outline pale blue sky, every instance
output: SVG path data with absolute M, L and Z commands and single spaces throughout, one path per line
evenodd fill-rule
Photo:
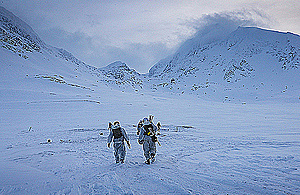
M 45 42 L 53 46 L 63 48 L 74 54 L 79 59 L 91 65 L 98 67 L 102 67 L 120 59 L 131 67 L 142 73 L 147 72 L 149 68 L 161 59 L 173 53 L 183 41 L 189 38 L 209 22 L 217 22 L 219 17 L 227 17 L 227 19 L 238 18 L 237 25 L 251 25 L 275 30 L 300 34 L 300 0 L 294 0 L 209 0 L 131 0 L 26 0 L 1 0 L 0 4 L 30 25 Z

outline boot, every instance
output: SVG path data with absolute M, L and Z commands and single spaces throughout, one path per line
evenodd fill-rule
M 150 154 L 152 163 L 155 162 L 155 155 L 156 154 L 152 153 Z
M 150 159 L 147 159 L 145 162 L 146 164 L 150 164 Z

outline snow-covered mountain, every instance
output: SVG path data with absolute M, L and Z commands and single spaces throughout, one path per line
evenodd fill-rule
M 151 92 L 168 93 L 176 95 L 189 95 L 209 100 L 243 102 L 262 100 L 272 100 L 299 101 L 300 80 L 300 56 L 300 39 L 298 35 L 267 30 L 251 27 L 240 27 L 232 32 L 223 33 L 224 29 L 216 27 L 209 30 L 204 30 L 193 38 L 185 42 L 174 55 L 160 61 L 152 67 L 146 75 L 140 74 L 120 61 L 115 62 L 103 68 L 97 68 L 86 64 L 75 57 L 70 53 L 62 49 L 55 48 L 44 43 L 28 25 L 8 11 L 1 7 L 0 11 L 1 17 L 0 40 L 1 48 L 21 56 L 20 61 L 30 64 L 30 67 L 35 69 L 35 78 L 43 78 L 61 80 L 55 74 L 67 79 L 69 74 L 70 81 L 61 81 L 67 83 L 74 82 L 81 86 L 80 75 L 87 74 L 91 79 L 91 83 L 97 83 L 86 87 L 90 88 L 101 83 L 122 90 L 132 90 L 143 93 Z M 39 59 L 38 62 L 32 59 Z
M 194 38 L 183 44 L 181 48 L 172 56 L 160 61 L 149 70 L 149 77 L 155 81 L 152 88 L 155 89 L 164 88 L 170 91 L 192 94 L 209 99 L 222 99 L 226 101 L 236 100 L 240 101 L 264 99 L 272 99 L 281 97 L 292 99 L 296 102 L 299 97 L 300 81 L 300 36 L 293 34 L 273 31 L 252 27 L 239 27 L 238 29 L 226 36 L 222 37 L 213 38 L 213 34 L 209 39 L 205 40 L 209 35 L 199 34 Z
M 99 77 L 103 77 L 102 81 L 106 82 L 110 84 L 116 85 L 122 88 L 123 89 L 129 86 L 136 90 L 141 89 L 142 89 L 143 84 L 142 75 L 137 72 L 133 69 L 130 69 L 126 64 L 121 62 L 122 61 L 117 61 L 113 63 L 112 63 L 107 66 L 106 67 L 97 69 L 98 72 L 102 74 L 98 75 Z
M 26 59 L 28 56 L 24 54 L 27 52 L 40 51 L 41 47 L 45 46 L 44 42 L 40 39 L 30 26 L 29 26 L 24 22 L 2 7 L 0 7 L 0 21 L 1 26 L 0 30 L 1 36 L 1 46 L 14 52 L 18 53 L 18 54 Z
M 22 69 L 31 68 L 36 70 L 32 72 L 41 73 L 44 71 L 48 72 L 59 71 L 65 69 L 67 73 L 71 70 L 82 67 L 87 68 L 92 68 L 83 62 L 77 59 L 71 54 L 63 49 L 59 49 L 51 46 L 44 43 L 32 29 L 31 27 L 8 11 L 2 7 L 0 7 L 0 42 L 2 59 L 6 59 L 10 60 L 13 53 L 21 57 L 19 60 L 20 64 L 29 64 L 25 68 L 21 67 L 18 68 Z M 72 66 L 60 62 L 68 62 L 68 61 L 74 65 Z M 16 71 L 12 71 L 12 73 L 16 73 L 21 71 Z M 5 68 L 6 64 L 1 68 Z
M 111 64 L 103 68 L 97 68 L 87 64 L 73 56 L 70 52 L 60 48 L 56 48 L 43 42 L 33 30 L 24 22 L 2 7 L 0 7 L 0 37 L 1 55 L 3 62 L 3 66 L 1 66 L 1 72 L 11 76 L 10 80 L 26 76 L 27 78 L 44 79 L 61 84 L 66 84 L 70 87 L 79 86 L 83 88 L 88 88 L 95 87 L 100 83 L 114 87 L 118 89 L 124 90 L 128 88 L 137 90 L 142 88 L 142 84 L 141 75 L 134 70 L 129 68 L 126 64 L 118 61 Z M 91 78 L 90 83 L 94 83 L 87 87 L 86 84 L 86 78 Z M 18 82 L 10 82 L 13 83 L 20 83 Z

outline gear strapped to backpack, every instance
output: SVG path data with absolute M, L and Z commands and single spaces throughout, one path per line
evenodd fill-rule
M 119 128 L 115 129 L 112 129 L 114 138 L 117 139 L 122 137 L 123 136 L 121 130 L 120 126 Z
M 144 131 L 145 129 L 144 135 L 152 136 L 151 137 L 152 141 L 155 142 L 157 141 L 157 137 L 156 136 L 153 132 L 153 127 L 150 123 L 150 125 L 144 125 Z

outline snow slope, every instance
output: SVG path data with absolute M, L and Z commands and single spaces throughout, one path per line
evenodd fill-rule
M 280 102 L 257 101 L 252 103 L 237 104 L 203 100 L 192 95 L 179 95 L 151 89 L 153 83 L 162 81 L 158 78 L 141 75 L 119 61 L 105 68 L 99 69 L 87 65 L 64 50 L 54 48 L 44 43 L 27 27 L 7 11 L 0 7 L 1 19 L 1 30 L 9 34 L 1 33 L 0 64 L 0 122 L 1 128 L 0 157 L 0 194 L 299 194 L 300 190 L 300 141 L 299 101 Z M 159 137 L 162 147 L 157 146 L 157 161 L 151 165 L 144 164 L 142 148 L 137 142 L 136 125 L 139 120 L 153 113 L 155 122 L 160 121 L 163 126 Z M 107 127 L 108 121 L 119 120 L 128 133 L 133 148 L 127 151 L 126 162 L 122 165 L 114 165 L 113 150 L 106 147 L 108 132 Z M 30 46 L 30 51 L 23 48 L 24 43 L 40 46 L 37 50 Z M 15 28 L 6 28 L 3 24 L 3 16 L 9 18 L 5 23 Z M 40 40 L 31 42 L 28 36 Z M 14 29 L 23 29 L 20 34 Z M 133 86 L 136 90 L 126 90 Z M 12 40 L 22 40 L 17 43 Z
M 300 61 L 300 36 L 289 33 L 284 33 L 272 31 L 251 27 L 239 27 L 238 29 L 226 36 L 214 38 L 215 34 L 220 35 L 221 33 L 217 33 L 213 31 L 211 36 L 204 34 L 199 34 L 194 38 L 188 41 L 172 56 L 159 62 L 150 69 L 149 74 L 154 83 L 151 89 L 158 90 L 162 90 L 173 93 L 179 93 L 192 94 L 201 98 L 228 101 L 233 101 L 239 103 L 243 102 L 268 101 L 286 101 L 299 102 L 300 80 L 300 69 L 299 65 Z

